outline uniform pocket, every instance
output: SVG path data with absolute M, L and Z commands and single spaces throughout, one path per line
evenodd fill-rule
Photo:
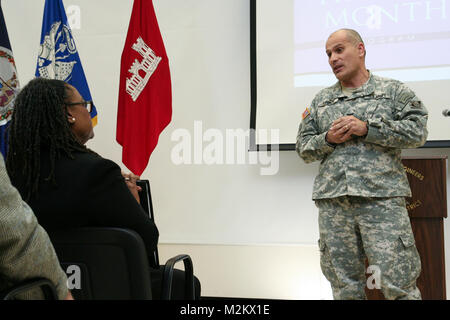
M 399 237 L 402 244 L 405 250 L 415 245 L 415 240 L 413 235 L 411 234 L 404 234 L 406 235 L 402 235 Z
M 421 270 L 421 260 L 419 254 L 415 245 L 415 241 L 414 236 L 411 232 L 405 232 L 399 236 L 399 245 L 396 253 L 396 262 L 394 265 L 394 278 L 396 278 L 400 287 L 406 287 L 410 286 L 415 283 L 416 279 L 419 277 Z
M 393 109 L 394 111 L 394 100 L 388 96 L 382 95 L 377 95 L 371 99 L 369 103 L 365 113 L 366 119 L 374 119 L 389 120 L 393 120 L 394 116 Z
M 327 132 L 330 128 L 333 122 L 338 119 L 344 115 L 342 111 L 344 108 L 339 104 L 333 104 L 331 105 L 326 105 L 318 106 L 317 113 L 318 125 L 321 133 L 322 132 Z
M 333 287 L 337 287 L 339 284 L 339 282 L 337 278 L 335 269 L 334 269 L 329 250 L 327 246 L 325 241 L 323 239 L 319 239 L 318 244 L 320 252 L 320 264 L 322 272 L 326 279 L 331 283 Z

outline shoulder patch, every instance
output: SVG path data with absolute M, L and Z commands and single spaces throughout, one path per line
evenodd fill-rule
M 310 111 L 308 107 L 307 107 L 303 113 L 302 114 L 302 120 L 309 116 L 310 115 Z

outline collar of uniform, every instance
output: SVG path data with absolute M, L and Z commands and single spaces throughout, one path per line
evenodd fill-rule
M 342 91 L 342 87 L 339 81 L 333 86 L 332 85 L 333 95 L 333 99 L 345 98 L 349 99 L 353 99 L 362 96 L 367 96 L 373 94 L 375 90 L 375 86 L 373 76 L 370 70 L 368 70 L 369 74 L 369 78 L 368 81 L 356 90 L 351 95 L 347 97 Z

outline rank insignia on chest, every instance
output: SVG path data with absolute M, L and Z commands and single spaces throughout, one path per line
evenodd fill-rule
M 307 107 L 303 113 L 302 114 L 302 120 L 309 116 L 310 115 L 310 111 L 308 107 Z

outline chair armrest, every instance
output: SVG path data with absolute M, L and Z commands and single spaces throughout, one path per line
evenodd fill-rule
M 161 300 L 170 300 L 172 288 L 173 272 L 174 267 L 177 262 L 183 261 L 185 270 L 185 300 L 194 300 L 195 294 L 193 270 L 193 265 L 190 256 L 185 254 L 181 254 L 174 257 L 168 260 L 164 266 L 162 286 L 162 293 Z
M 34 279 L 25 282 L 10 289 L 4 295 L 0 295 L 3 300 L 14 300 L 18 295 L 26 292 L 31 289 L 36 288 L 40 288 L 43 292 L 45 300 L 59 300 L 57 295 L 55 286 L 49 280 L 45 279 Z

